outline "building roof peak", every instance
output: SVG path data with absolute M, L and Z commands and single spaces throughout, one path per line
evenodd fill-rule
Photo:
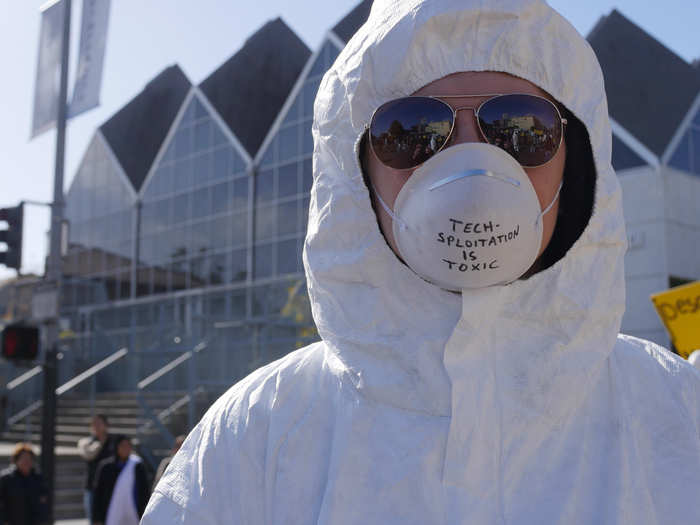
M 253 158 L 312 52 L 288 26 L 278 17 L 269 21 L 249 37 L 240 49 L 199 84 L 202 91 L 252 158 Z
M 166 68 L 148 82 L 140 92 L 99 128 L 123 168 L 135 191 L 139 190 L 191 86 L 190 81 L 178 65 L 174 64 Z
M 347 43 L 354 34 L 366 21 L 369 16 L 373 2 L 373 0 L 363 0 L 358 4 L 335 25 L 332 30 L 335 34 L 337 36 Z
M 604 76 L 610 114 L 622 126 L 657 156 L 661 156 L 692 105 L 700 89 L 700 74 L 691 65 L 614 8 L 609 14 L 601 17 L 587 37 L 599 60 Z

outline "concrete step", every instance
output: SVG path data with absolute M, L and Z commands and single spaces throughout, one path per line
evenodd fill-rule
M 40 443 L 41 437 L 39 433 L 35 432 L 30 432 L 28 435 L 23 432 L 14 432 L 10 431 L 2 434 L 2 440 L 12 442 L 28 441 L 36 445 Z M 58 434 L 56 437 L 56 446 L 62 446 L 75 447 L 79 439 L 86 434 L 74 435 L 64 435 Z
M 136 391 L 124 391 L 120 392 L 101 392 L 96 395 L 102 399 L 118 399 L 125 398 L 127 399 L 134 398 L 138 395 Z M 155 390 L 154 391 L 148 390 L 141 392 L 141 395 L 146 398 L 151 398 L 166 397 L 170 395 L 174 392 L 179 392 L 184 394 L 186 390 L 179 390 L 163 390 L 159 391 Z M 64 399 L 74 399 L 82 396 L 78 396 L 66 394 Z
M 89 427 L 82 425 L 66 425 L 62 424 L 60 418 L 56 427 L 56 433 L 59 435 L 80 435 L 82 432 L 87 437 L 87 430 Z M 138 429 L 147 420 L 143 419 L 139 425 L 119 426 L 110 424 L 110 433 L 118 435 L 121 434 L 131 435 L 136 433 Z M 41 433 L 41 424 L 29 424 L 28 426 L 30 433 Z M 10 432 L 23 432 L 27 426 L 18 424 L 10 428 Z
M 74 467 L 68 468 L 58 466 L 55 471 L 55 477 L 57 485 L 66 488 L 77 488 L 81 489 L 84 487 L 86 472 L 87 471 L 85 463 L 81 461 L 80 463 L 76 463 Z
M 86 466 L 85 461 L 81 459 L 70 462 L 62 463 L 57 463 L 57 467 L 56 471 L 57 475 L 61 475 L 66 477 L 77 476 L 82 476 L 86 470 Z
M 126 427 L 142 425 L 146 420 L 144 416 L 136 414 L 137 415 L 113 416 L 108 416 L 109 420 L 110 426 L 119 426 Z M 89 428 L 91 421 L 91 416 L 58 415 L 59 424 L 79 426 L 84 429 Z M 29 418 L 29 424 L 40 424 L 42 421 L 40 417 L 33 416 Z
M 74 417 L 85 418 L 89 421 L 92 416 L 97 413 L 104 413 L 111 420 L 112 417 L 132 417 L 142 413 L 141 405 L 137 406 L 130 406 L 126 407 L 116 406 L 111 407 L 105 410 L 99 409 L 97 406 L 94 411 L 87 407 L 74 407 L 64 408 L 57 411 L 57 417 Z M 166 408 L 172 404 L 176 399 L 171 400 L 173 401 L 161 403 L 147 403 L 153 410 Z M 41 419 L 42 415 L 40 411 L 33 413 L 31 417 Z
M 63 407 L 85 407 L 89 408 L 93 405 L 107 407 L 132 406 L 138 404 L 138 398 L 136 392 L 130 393 L 122 393 L 117 396 L 111 396 L 108 394 L 98 394 L 92 401 L 87 394 L 85 395 L 66 397 L 60 397 L 57 401 L 57 406 L 59 409 Z M 187 391 L 164 391 L 166 392 L 148 393 L 143 393 L 140 397 L 148 403 L 154 403 L 167 402 L 172 399 L 176 399 L 187 394 Z
M 83 488 L 80 486 L 73 488 L 66 488 L 60 484 L 59 479 L 57 481 L 56 487 L 54 491 L 55 495 L 55 501 L 64 504 L 81 504 L 83 500 Z
M 61 486 L 72 488 L 83 488 L 84 482 L 85 482 L 86 468 L 81 465 L 81 468 L 74 471 L 57 470 L 55 473 L 57 481 L 60 481 Z
M 68 478 L 75 476 L 83 476 L 86 470 L 85 462 L 81 458 L 80 460 L 76 460 L 69 462 L 56 462 L 56 475 L 59 475 Z
M 124 418 L 143 417 L 143 407 L 139 404 L 134 405 L 113 405 L 108 408 L 102 407 L 62 407 L 57 409 L 57 418 L 62 418 L 66 417 L 79 419 L 86 422 L 88 426 L 92 416 L 98 413 L 103 413 L 109 418 L 111 423 L 113 418 Z M 166 400 L 145 403 L 149 408 L 155 412 L 159 412 L 170 406 L 180 397 Z M 30 421 L 41 421 L 43 417 L 43 413 L 40 409 L 27 416 Z M 20 411 L 16 409 L 15 413 Z
M 116 408 L 125 408 L 140 407 L 141 405 L 137 399 L 129 400 L 98 400 L 92 401 L 87 399 L 83 400 L 58 404 L 57 409 L 59 412 L 63 410 L 85 410 L 87 415 L 92 411 L 103 411 L 107 411 Z M 162 397 L 151 399 L 144 399 L 144 402 L 148 405 L 160 406 L 169 404 L 187 394 L 181 395 L 175 395 L 167 397 Z M 36 412 L 41 413 L 41 407 Z
M 54 506 L 54 518 L 57 520 L 76 520 L 84 518 L 84 509 L 82 500 L 78 503 L 59 504 L 57 501 Z M 88 525 L 87 519 L 84 524 Z
M 0 434 L 0 439 L 5 442 L 16 443 L 24 441 L 28 441 L 36 446 L 40 443 L 41 437 L 40 432 L 36 431 L 26 434 L 23 430 L 22 432 L 9 430 L 10 431 Z M 56 434 L 56 446 L 75 448 L 79 439 L 87 436 L 87 433 L 82 433 L 80 434 Z M 126 434 L 134 439 L 136 436 L 136 432 L 127 432 Z
M 124 418 L 137 417 L 142 417 L 144 412 L 141 405 L 130 405 L 128 406 L 113 406 L 107 409 L 96 407 L 92 409 L 85 407 L 68 407 L 57 410 L 57 417 L 67 417 L 78 418 L 89 421 L 96 414 L 105 414 L 111 421 L 112 417 L 120 417 Z M 181 398 L 177 398 L 167 402 L 151 403 L 146 403 L 146 406 L 152 410 L 160 411 L 168 407 Z M 39 412 L 30 415 L 30 419 L 38 420 L 42 420 L 43 414 Z

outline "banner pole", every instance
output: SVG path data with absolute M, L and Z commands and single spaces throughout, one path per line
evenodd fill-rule
M 51 213 L 51 229 L 49 262 L 46 274 L 48 284 L 56 289 L 56 301 L 54 315 L 47 323 L 46 341 L 44 363 L 46 377 L 57 375 L 58 332 L 60 295 L 62 272 L 62 232 L 64 205 L 64 174 L 67 110 L 67 92 L 70 40 L 70 26 L 72 10 L 72 0 L 63 0 L 64 4 L 60 84 L 57 115 L 56 147 L 53 201 Z M 50 381 L 45 381 L 44 401 L 49 407 L 42 422 L 42 440 L 41 461 L 42 473 L 45 480 L 48 496 L 49 523 L 54 523 L 55 439 L 56 411 L 50 408 L 56 406 L 55 387 Z

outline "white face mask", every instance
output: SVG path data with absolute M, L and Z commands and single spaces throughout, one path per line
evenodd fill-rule
M 393 232 L 400 255 L 409 267 L 426 280 L 446 289 L 455 291 L 509 283 L 521 277 L 536 260 L 542 239 L 542 216 L 550 210 L 559 195 L 561 183 L 552 202 L 542 211 L 534 188 L 523 168 L 507 153 L 498 147 L 483 143 L 464 143 L 446 149 L 428 160 L 413 173 L 399 192 L 392 211 L 375 190 L 381 204 L 393 220 Z

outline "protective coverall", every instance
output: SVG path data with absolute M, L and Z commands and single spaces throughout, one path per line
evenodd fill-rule
M 504 0 L 376 1 L 367 23 L 354 36 L 324 78 L 314 107 L 314 176 L 304 260 L 313 315 L 323 340 L 253 372 L 216 402 L 186 440 L 152 497 L 142 524 L 609 524 L 700 524 L 700 440 L 700 373 L 673 354 L 650 342 L 618 334 L 625 303 L 623 265 L 626 238 L 619 185 L 611 165 L 611 132 L 601 70 L 591 48 L 570 24 L 540 0 Z M 410 94 L 428 83 L 457 71 L 503 71 L 537 84 L 574 113 L 588 129 L 597 173 L 594 211 L 583 234 L 559 262 L 532 277 L 509 284 L 454 294 L 422 280 L 389 249 L 379 230 L 358 160 L 358 140 L 376 107 L 390 99 Z

